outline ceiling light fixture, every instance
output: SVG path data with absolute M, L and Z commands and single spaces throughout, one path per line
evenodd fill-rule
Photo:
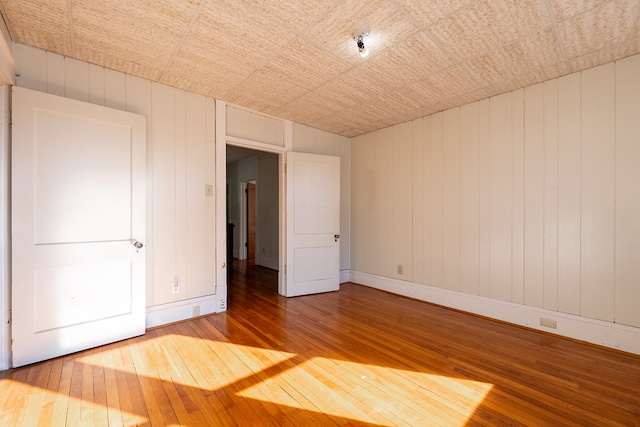
M 368 47 L 364 44 L 364 39 L 369 36 L 369 28 L 362 28 L 360 29 L 356 29 L 353 34 L 353 38 L 356 42 L 360 56 L 364 58 L 369 55 L 369 51 Z

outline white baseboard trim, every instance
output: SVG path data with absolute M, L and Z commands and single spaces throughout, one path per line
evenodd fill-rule
M 216 312 L 216 295 L 209 295 L 203 297 L 193 298 L 155 306 L 147 307 L 146 312 L 146 328 L 158 326 Z
M 544 309 L 536 308 L 474 295 L 466 294 L 430 286 L 354 271 L 350 271 L 350 281 L 356 283 L 393 293 L 487 317 L 538 330 L 627 352 L 640 355 L 640 328 L 632 327 Z M 540 326 L 540 318 L 549 319 L 555 321 L 557 325 L 556 329 Z

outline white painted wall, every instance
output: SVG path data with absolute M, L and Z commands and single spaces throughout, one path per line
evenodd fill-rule
M 640 55 L 395 126 L 352 139 L 351 236 L 351 268 L 355 278 L 382 288 L 426 299 L 438 289 L 450 291 L 445 300 L 476 295 L 477 307 L 493 302 L 505 302 L 511 311 L 549 316 L 565 314 L 563 321 L 578 321 L 573 336 L 631 351 L 640 351 L 640 281 Z M 595 324 L 612 326 L 601 330 L 605 336 L 611 328 L 632 333 L 625 338 L 587 337 L 580 335 Z M 529 319 L 523 324 L 540 327 Z M 623 341 L 635 336 L 636 343 Z M 517 322 L 517 314 L 506 319 Z M 503 313 L 495 313 L 493 317 L 504 318 Z
M 240 107 L 227 105 L 226 112 L 226 135 L 246 140 L 263 143 L 269 145 L 284 147 L 284 124 L 282 119 L 269 116 Z
M 148 188 L 146 252 L 147 250 L 147 307 L 155 307 L 154 312 L 164 304 L 184 306 L 183 301 L 198 299 L 198 304 L 205 304 L 199 314 L 213 310 L 215 289 L 215 198 L 205 196 L 205 185 L 215 185 L 215 100 L 139 78 L 15 43 L 13 53 L 19 72 L 16 84 L 23 87 L 141 114 L 147 118 Z M 171 284 L 175 276 L 181 281 L 181 291 L 177 294 L 171 293 Z M 205 296 L 211 296 L 210 308 L 207 307 Z M 178 320 L 169 316 L 166 321 Z

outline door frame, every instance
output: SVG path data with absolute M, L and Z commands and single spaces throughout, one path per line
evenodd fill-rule
M 285 295 L 286 290 L 286 272 L 285 268 L 286 260 L 286 194 L 284 194 L 286 189 L 286 178 L 285 174 L 286 152 L 275 147 L 277 149 L 270 149 L 262 143 L 248 140 L 244 141 L 239 141 L 234 138 L 225 138 L 224 147 L 226 153 L 226 146 L 233 146 L 251 149 L 257 151 L 270 153 L 278 155 L 279 170 L 278 177 L 278 203 L 279 209 L 278 218 L 279 232 L 278 263 L 279 267 L 278 276 L 278 294 Z M 244 191 L 247 187 L 247 182 L 241 182 L 241 195 L 240 220 L 241 224 L 240 231 L 240 239 L 247 239 L 246 199 L 244 196 Z M 244 241 L 240 241 L 240 253 L 244 255 L 244 259 L 248 257 L 247 249 L 244 245 Z M 222 158 L 223 161 L 226 175 L 226 158 Z M 224 262 L 218 259 L 219 266 Z M 226 280 L 226 270 L 225 272 L 225 282 Z
M 286 183 L 285 168 L 287 151 L 293 151 L 293 121 L 278 119 L 283 121 L 283 146 L 274 145 L 248 139 L 229 136 L 226 131 L 226 101 L 216 100 L 215 116 L 216 130 L 216 190 L 215 194 L 216 200 L 216 306 L 217 312 L 227 311 L 227 262 L 226 255 L 227 251 L 226 232 L 226 180 L 227 176 L 226 161 L 226 149 L 228 145 L 277 154 L 279 166 L 278 202 L 279 210 L 278 218 L 279 226 L 279 250 L 278 294 L 286 295 Z

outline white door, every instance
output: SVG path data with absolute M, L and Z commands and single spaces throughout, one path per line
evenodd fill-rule
M 145 329 L 145 259 L 143 243 L 145 236 L 145 161 L 146 123 L 142 116 L 20 88 L 13 87 L 12 170 L 12 357 L 14 367 L 39 361 L 142 334 Z
M 286 296 L 290 297 L 339 290 L 340 181 L 340 161 L 338 157 L 302 153 L 288 152 L 287 157 L 287 235 Z

